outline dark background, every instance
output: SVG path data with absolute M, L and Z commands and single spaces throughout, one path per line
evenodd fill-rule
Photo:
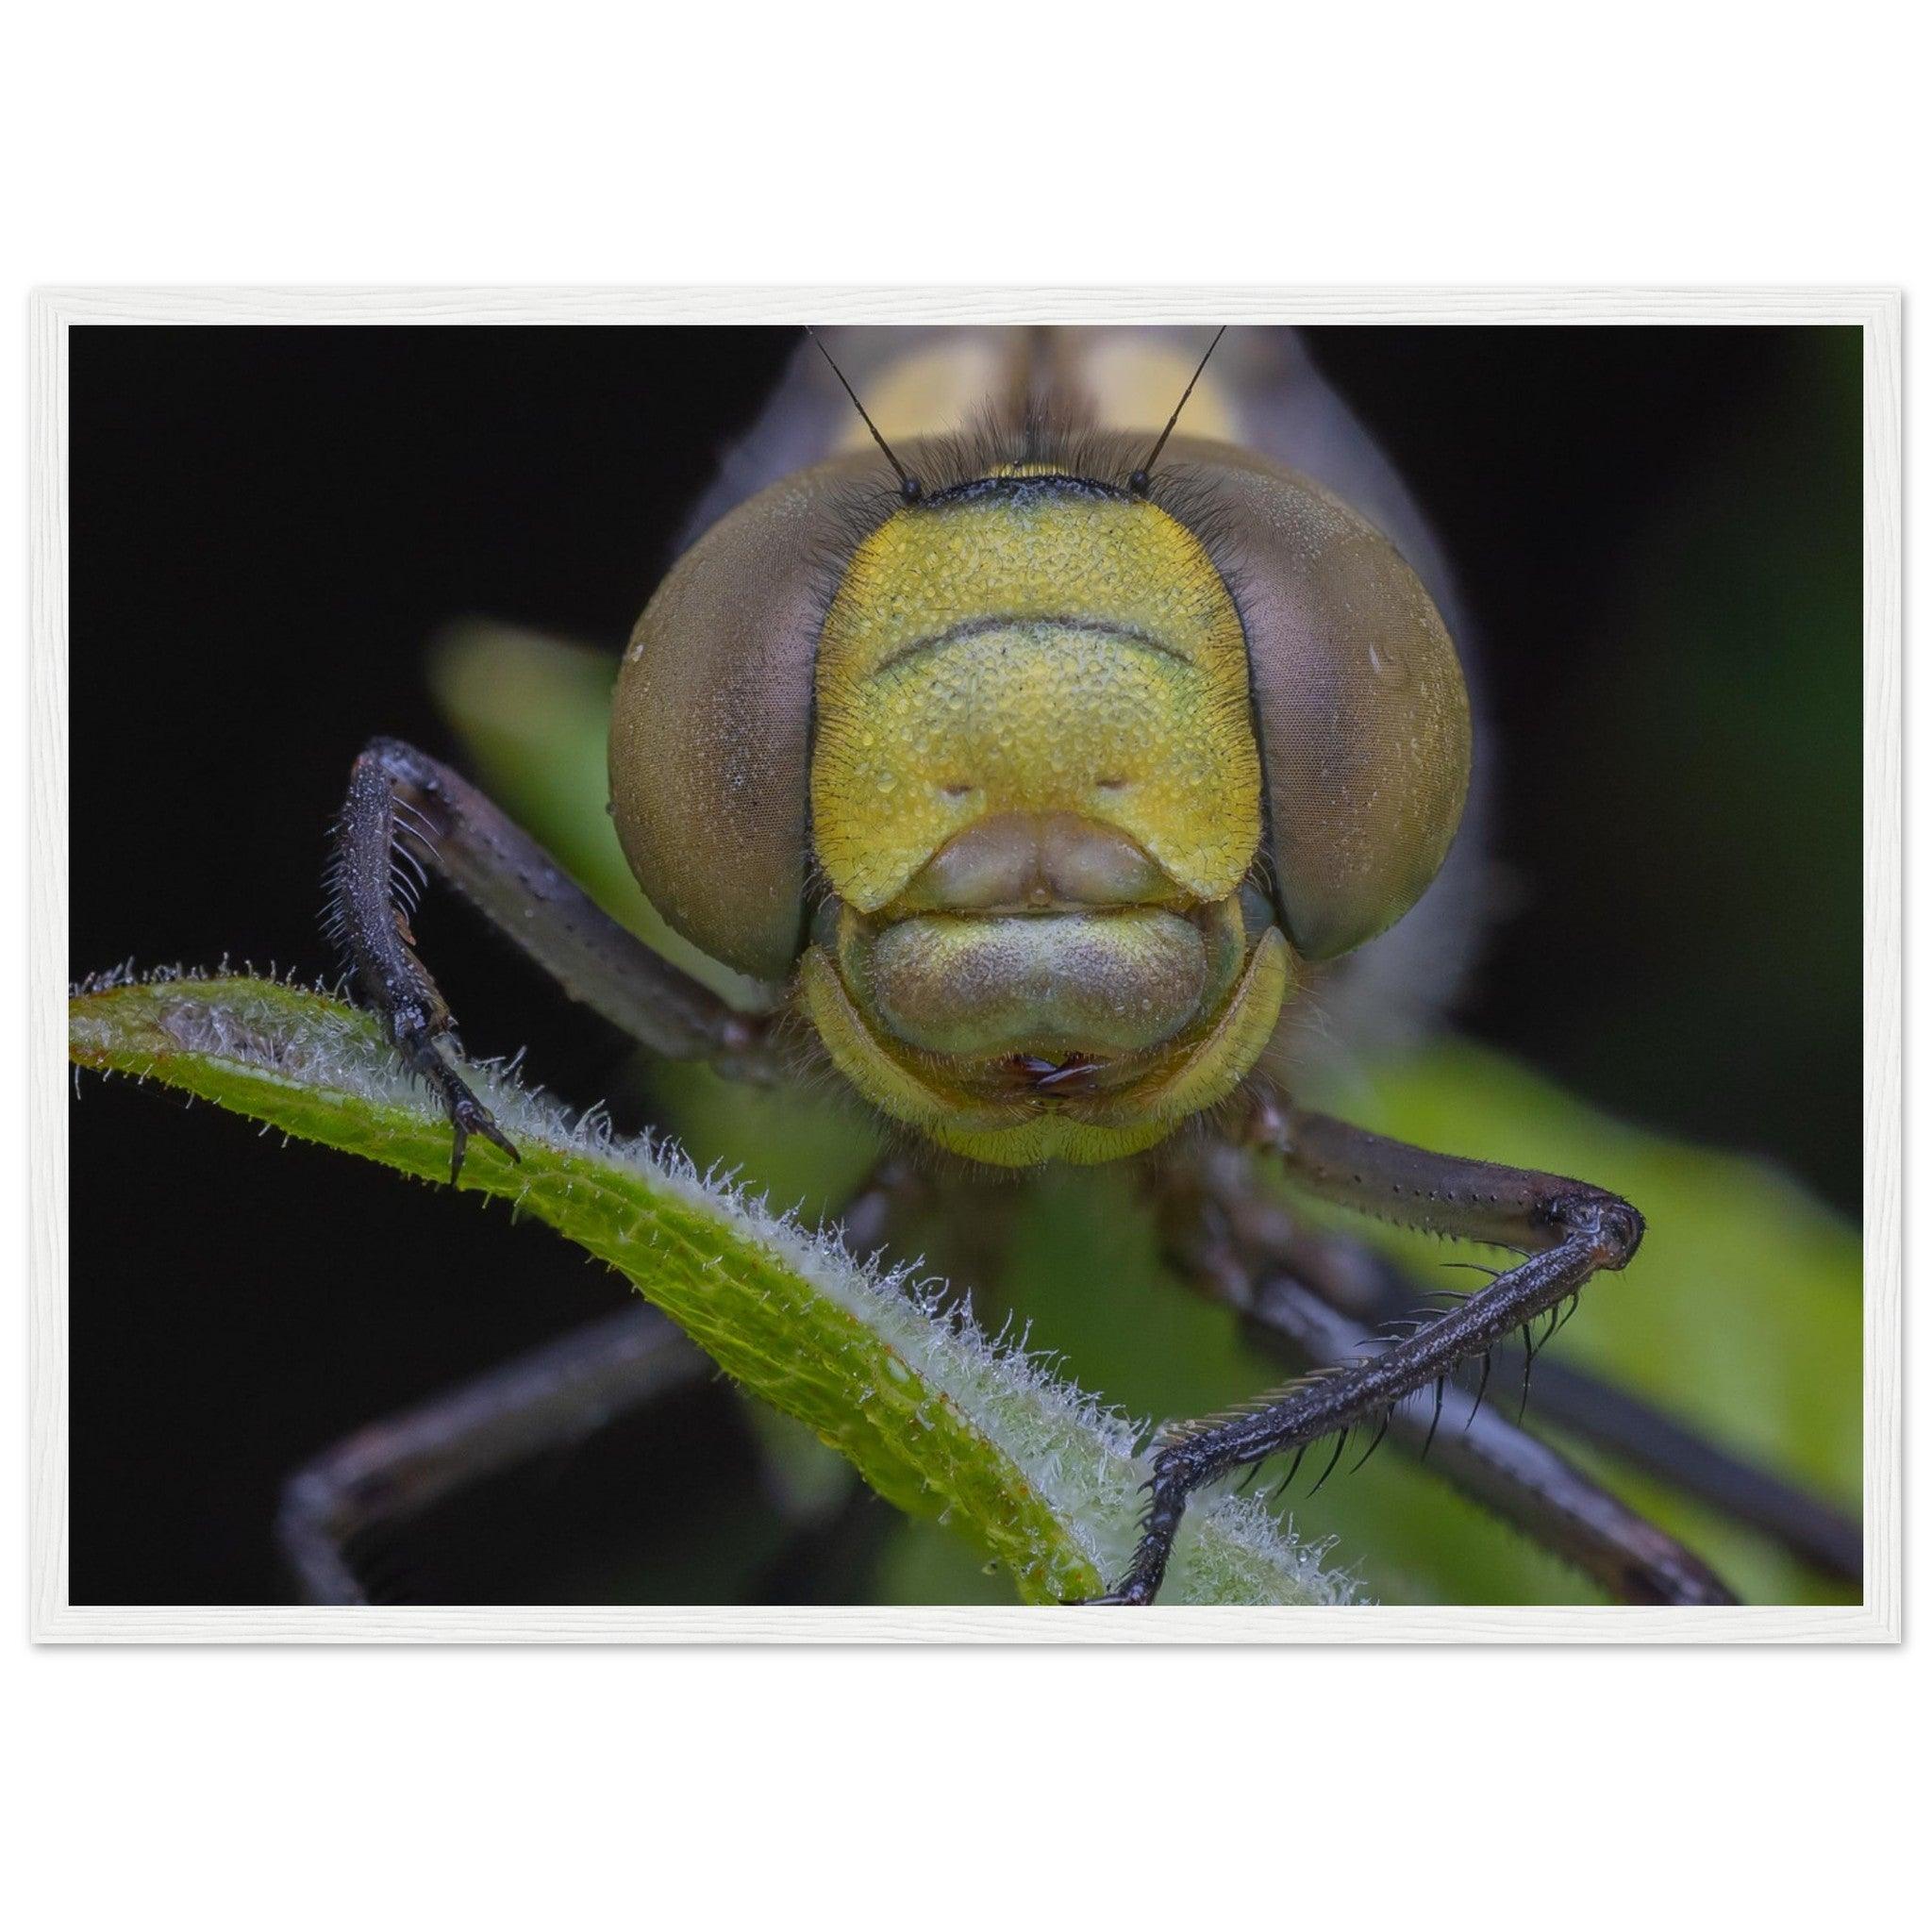
M 1462 576 L 1502 752 L 1498 844 L 1518 887 L 1461 1022 L 1634 1120 L 1775 1158 L 1850 1214 L 1859 1208 L 1859 341 L 1853 330 L 1442 328 L 1316 330 L 1316 358 L 1407 476 Z M 331 964 L 316 930 L 323 837 L 357 748 L 379 730 L 454 755 L 420 676 L 425 640 L 450 618 L 476 612 L 619 648 L 721 443 L 749 421 L 795 340 L 788 330 L 88 328 L 72 335 L 73 959 L 75 974 L 122 962 Z M 311 1148 L 256 1152 L 244 1124 L 151 1090 L 89 1080 L 73 1116 L 72 1594 L 76 1603 L 275 1602 L 288 1595 L 267 1535 L 281 1476 L 330 1439 L 624 1298 L 555 1239 Z M 700 1391 L 669 1416 L 587 1455 L 665 1473 L 662 1493 L 576 1471 L 564 1518 L 519 1488 L 513 1566 L 482 1549 L 391 1593 L 569 1599 L 605 1509 L 675 1541 L 680 1488 L 749 1481 L 725 1398 Z M 620 1047 L 497 946 L 432 948 L 474 1041 L 528 1045 L 549 1086 L 597 1094 Z

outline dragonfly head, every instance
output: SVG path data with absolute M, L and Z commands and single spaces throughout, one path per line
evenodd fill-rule
M 1077 450 L 965 466 L 947 444 L 901 448 L 912 491 L 868 456 L 836 459 L 752 498 L 682 558 L 639 624 L 620 683 L 610 747 L 614 814 L 639 881 L 674 926 L 730 965 L 790 986 L 834 1066 L 874 1107 L 958 1154 L 997 1165 L 1104 1160 L 1141 1150 L 1228 1096 L 1256 1066 L 1306 965 L 1349 951 L 1401 917 L 1439 869 L 1459 817 L 1469 769 L 1469 708 L 1453 644 L 1421 584 L 1378 532 L 1314 484 L 1221 444 L 1175 439 L 1152 481 L 1135 471 L 1144 440 L 1091 438 Z

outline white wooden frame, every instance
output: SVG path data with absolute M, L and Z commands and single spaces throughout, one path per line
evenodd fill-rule
M 1902 1637 L 1901 298 L 1896 290 L 1849 289 L 85 289 L 42 291 L 31 301 L 30 1628 L 42 1642 L 926 1641 L 1894 1642 Z M 1087 1611 L 1040 1609 L 75 1607 L 68 1603 L 68 1212 L 65 1017 L 68 840 L 67 331 L 76 324 L 617 325 L 1161 321 L 1315 324 L 1839 325 L 1864 331 L 1865 1601 L 1859 1607 L 1417 1607 Z

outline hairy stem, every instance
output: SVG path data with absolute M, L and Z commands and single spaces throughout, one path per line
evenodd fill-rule
M 1008 1569 L 1024 1600 L 1041 1603 L 1096 1592 L 1132 1550 L 1147 1469 L 1130 1425 L 1018 1350 L 991 1342 L 936 1284 L 854 1259 L 833 1236 L 806 1228 L 651 1139 L 626 1141 L 486 1067 L 475 1069 L 480 1092 L 523 1153 L 520 1166 L 481 1149 L 463 1169 L 462 1190 L 504 1197 L 624 1274 L 744 1387 L 811 1427 L 897 1507 L 953 1521 Z M 70 1002 L 70 1053 L 76 1065 L 156 1080 L 269 1125 L 428 1180 L 447 1175 L 450 1127 L 430 1097 L 411 1084 L 370 1017 L 316 992 L 273 980 L 232 977 L 90 984 Z M 1348 1585 L 1323 1573 L 1317 1553 L 1293 1543 L 1257 1504 L 1229 1499 L 1202 1511 L 1177 1552 L 1166 1602 L 1293 1604 L 1346 1600 Z

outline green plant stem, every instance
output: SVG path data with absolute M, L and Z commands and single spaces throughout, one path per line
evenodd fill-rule
M 504 1071 L 479 1068 L 479 1087 L 523 1155 L 520 1164 L 475 1143 L 459 1183 L 465 1191 L 502 1196 L 620 1272 L 749 1391 L 808 1424 L 897 1507 L 953 1521 L 1009 1570 L 1022 1598 L 1038 1604 L 1092 1593 L 1121 1569 L 1132 1545 L 1146 1470 L 1129 1425 L 1016 1348 L 994 1344 L 932 1284 L 855 1260 L 831 1235 L 808 1230 L 653 1140 L 623 1141 L 599 1120 L 572 1122 L 559 1105 L 526 1092 Z M 230 977 L 108 983 L 80 989 L 70 1004 L 70 1053 L 77 1065 L 161 1082 L 294 1135 L 434 1181 L 447 1176 L 450 1130 L 430 1098 L 408 1081 L 370 1017 L 311 991 L 271 980 Z M 1193 1516 L 1164 1600 L 1176 1603 L 1301 1604 L 1347 1600 L 1348 1586 L 1324 1574 L 1317 1552 L 1291 1542 L 1258 1504 L 1225 1498 Z

